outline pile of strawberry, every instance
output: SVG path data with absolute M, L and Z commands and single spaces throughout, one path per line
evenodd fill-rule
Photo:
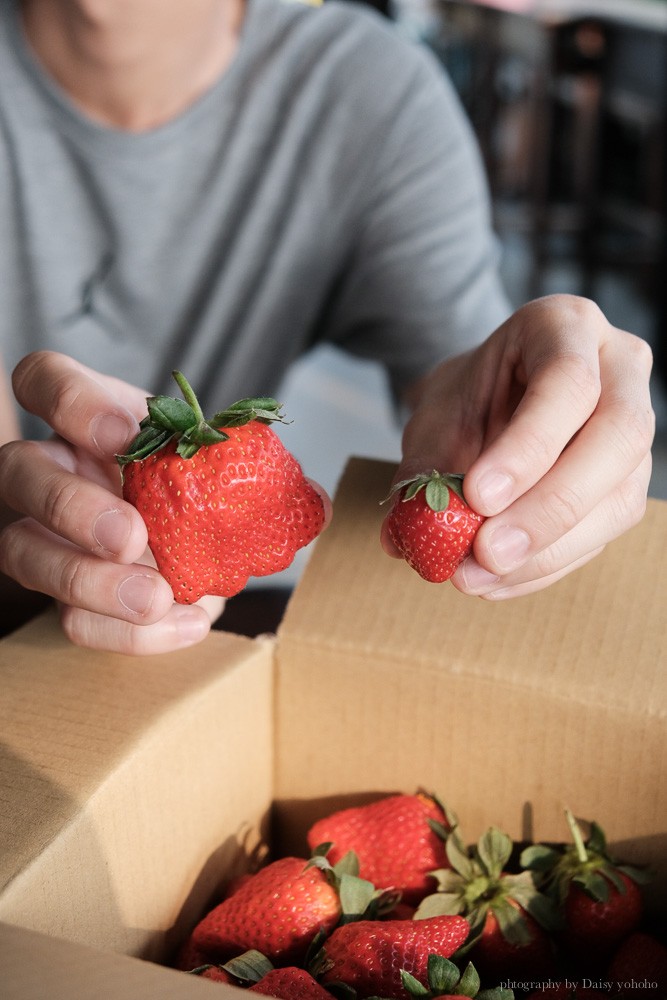
M 642 888 L 646 873 L 613 860 L 598 824 L 589 823 L 587 838 L 571 813 L 566 813 L 572 841 L 561 845 L 532 844 L 520 849 L 503 831 L 490 827 L 474 846 L 465 845 L 455 816 L 433 794 L 421 793 L 388 795 L 367 805 L 341 810 L 315 822 L 306 835 L 311 857 L 286 857 L 275 860 L 230 886 L 224 899 L 197 925 L 175 963 L 179 969 L 268 996 L 297 1000 L 382 1000 L 441 997 L 505 1000 L 518 996 L 592 1000 L 603 997 L 667 997 L 667 948 L 657 935 L 646 930 Z

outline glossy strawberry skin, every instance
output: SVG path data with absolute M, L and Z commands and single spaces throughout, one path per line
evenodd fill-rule
M 623 882 L 624 891 L 620 892 L 610 881 L 607 901 L 599 901 L 590 897 L 584 890 L 573 882 L 569 887 L 564 903 L 565 929 L 561 939 L 566 950 L 577 957 L 588 958 L 592 955 L 602 956 L 610 954 L 622 940 L 638 927 L 643 913 L 643 903 L 641 891 L 635 881 L 621 871 L 617 871 L 615 876 Z
M 325 943 L 325 953 L 328 964 L 320 978 L 323 983 L 342 981 L 355 989 L 359 1000 L 368 997 L 405 998 L 401 977 L 402 968 L 423 983 L 427 983 L 428 954 L 435 954 L 448 958 L 465 942 L 470 929 L 467 920 L 458 916 L 442 916 L 422 920 L 390 921 L 385 922 L 364 920 L 339 926 Z
M 421 489 L 413 496 L 406 500 L 407 487 L 398 493 L 387 519 L 387 526 L 391 540 L 409 564 L 427 582 L 440 583 L 449 580 L 459 565 L 471 551 L 475 536 L 485 518 L 473 511 L 454 490 L 450 490 L 449 503 L 444 510 L 433 510 L 427 500 L 427 490 Z
M 306 866 L 306 860 L 289 857 L 280 859 L 263 868 L 240 886 L 235 892 L 207 914 L 194 930 L 191 938 L 192 946 L 209 957 L 209 961 L 223 962 L 250 949 L 256 949 L 275 964 L 300 964 L 313 938 L 321 930 L 328 934 L 338 922 L 341 912 L 338 894 L 320 869 Z
M 553 950 L 549 935 L 527 912 L 521 911 L 530 937 L 530 942 L 520 945 L 509 942 L 502 933 L 497 919 L 491 908 L 487 914 L 481 935 L 470 952 L 470 958 L 485 982 L 494 982 L 510 978 L 526 978 L 545 979 L 555 974 L 556 968 Z
M 242 591 L 250 576 L 265 576 L 289 567 L 297 550 L 313 541 L 326 523 L 322 498 L 305 478 L 299 464 L 269 425 L 253 420 L 243 426 L 225 429 L 229 440 L 201 447 L 191 459 L 178 455 L 174 440 L 144 459 L 126 464 L 123 471 L 123 497 L 140 512 L 147 528 L 150 547 L 158 567 L 171 586 L 177 603 L 192 604 L 206 594 L 230 597 Z
M 428 872 L 448 865 L 444 842 L 429 826 L 428 820 L 433 819 L 447 829 L 447 819 L 440 805 L 428 795 L 419 793 L 414 795 L 393 795 L 363 806 L 344 809 L 318 821 L 308 830 L 307 839 L 311 850 L 323 843 L 334 843 L 327 856 L 333 865 L 348 851 L 353 850 L 359 859 L 359 874 L 380 889 L 396 889 L 401 891 L 402 902 L 415 905 L 433 888 L 434 883 Z
M 332 1000 L 331 994 L 320 985 L 306 970 L 291 966 L 285 968 L 275 969 L 269 972 L 257 983 L 249 988 L 248 992 L 286 1000 Z

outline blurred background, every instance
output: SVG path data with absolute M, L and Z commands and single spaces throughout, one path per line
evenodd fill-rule
M 585 294 L 599 303 L 612 323 L 645 338 L 654 349 L 653 400 L 658 419 L 651 495 L 667 500 L 667 255 L 665 142 L 667 138 L 667 0 L 373 0 L 372 5 L 416 43 L 430 47 L 452 78 L 476 132 L 489 177 L 496 225 L 503 252 L 502 271 L 514 306 L 538 295 L 558 291 Z M 372 364 L 354 362 L 329 347 L 318 349 L 293 370 L 279 394 L 293 423 L 282 437 L 312 476 L 333 492 L 349 453 L 396 460 L 400 453 L 400 433 L 388 397 L 383 372 Z M 302 569 L 298 561 L 286 575 L 293 579 Z M 318 429 L 316 444 L 309 434 L 315 423 Z

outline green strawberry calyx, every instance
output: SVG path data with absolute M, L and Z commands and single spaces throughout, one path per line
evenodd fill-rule
M 406 502 L 415 498 L 423 488 L 427 505 L 435 512 L 441 512 L 449 507 L 451 492 L 455 493 L 462 502 L 466 503 L 463 491 L 463 485 L 464 475 L 456 473 L 442 473 L 434 469 L 429 473 L 422 473 L 408 479 L 402 480 L 393 485 L 389 494 L 381 503 L 385 503 L 402 491 L 401 502 Z
M 409 997 L 427 999 L 445 996 L 460 996 L 469 1000 L 515 1000 L 513 990 L 499 987 L 481 990 L 480 977 L 472 963 L 468 963 L 462 973 L 452 961 L 435 954 L 429 954 L 427 961 L 427 986 L 423 984 L 407 970 L 401 970 L 402 985 Z
M 610 854 L 603 829 L 594 820 L 588 824 L 589 832 L 585 839 L 580 825 L 571 811 L 566 808 L 565 815 L 573 841 L 564 847 L 551 847 L 547 845 L 531 845 L 522 852 L 521 862 L 524 867 L 535 872 L 541 882 L 544 889 L 556 899 L 559 905 L 563 903 L 571 884 L 579 885 L 593 901 L 602 903 L 608 900 L 612 885 L 622 896 L 626 890 L 621 873 L 640 885 L 647 883 L 651 877 L 641 869 L 617 862 Z
M 194 391 L 182 373 L 173 370 L 172 375 L 182 392 L 183 399 L 162 395 L 146 397 L 148 414 L 141 422 L 139 432 L 130 445 L 127 452 L 115 457 L 121 467 L 135 461 L 140 461 L 160 450 L 173 439 L 177 440 L 177 452 L 182 458 L 191 459 L 201 447 L 224 442 L 230 436 L 222 429 L 241 426 L 254 420 L 264 423 L 287 422 L 280 412 L 282 404 L 270 397 L 254 397 L 242 399 L 206 420 Z
M 470 938 L 459 951 L 460 955 L 470 950 L 482 932 L 489 912 L 495 916 L 502 936 L 510 943 L 518 946 L 529 945 L 532 936 L 524 914 L 529 914 L 543 929 L 552 930 L 558 925 L 557 911 L 552 901 L 538 889 L 533 873 L 527 870 L 511 875 L 507 870 L 514 846 L 510 837 L 498 828 L 491 826 L 471 849 L 466 848 L 457 830 L 452 831 L 445 844 L 450 867 L 430 872 L 437 882 L 437 891 L 423 899 L 414 916 L 419 919 L 440 915 L 463 915 L 471 925 Z

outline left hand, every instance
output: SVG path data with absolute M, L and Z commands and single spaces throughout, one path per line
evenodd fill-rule
M 476 537 L 472 553 L 452 576 L 453 585 L 462 592 L 497 600 L 530 593 L 545 587 L 592 559 L 607 543 L 640 521 L 644 513 L 651 471 L 651 452 L 655 423 L 648 387 L 653 355 L 644 340 L 613 327 L 592 301 L 565 294 L 535 300 L 518 310 L 478 348 L 441 364 L 415 388 L 410 400 L 415 408 L 403 436 L 403 458 L 395 481 L 429 470 L 465 472 L 464 493 L 471 507 L 487 517 Z M 398 555 L 384 525 L 382 542 L 389 555 Z

